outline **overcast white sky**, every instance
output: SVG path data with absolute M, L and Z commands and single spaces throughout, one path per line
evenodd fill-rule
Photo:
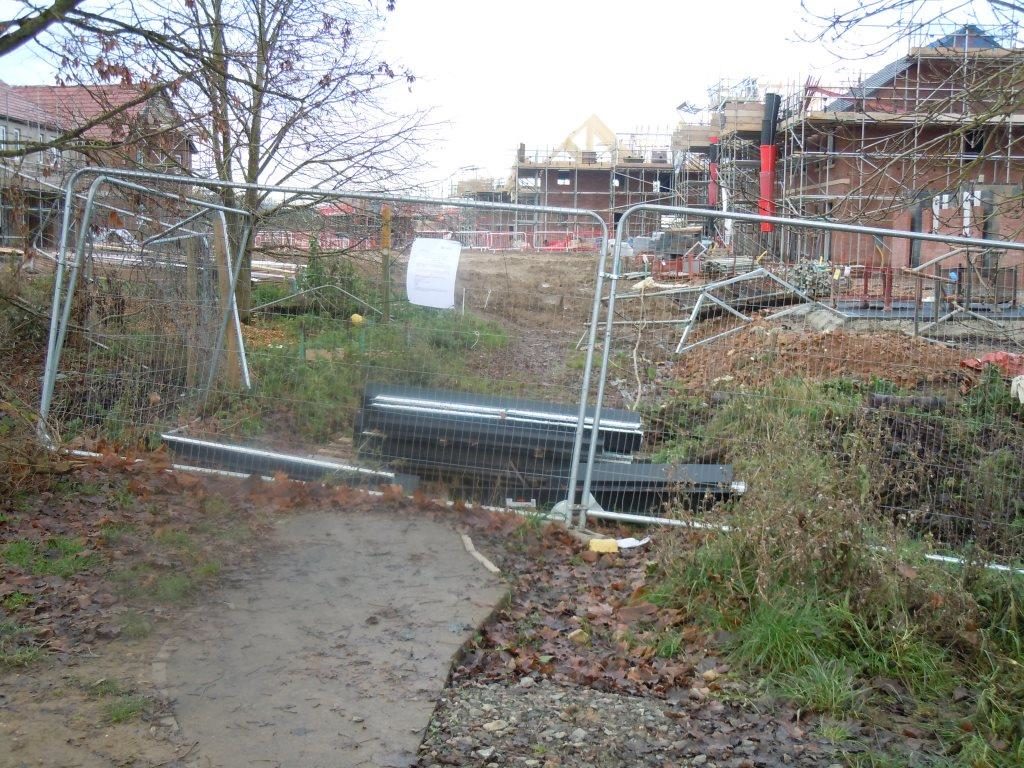
M 398 0 L 396 12 L 389 14 L 380 47 L 389 59 L 409 65 L 419 78 L 409 95 L 396 88 L 395 108 L 432 108 L 434 119 L 444 123 L 426 158 L 433 166 L 431 192 L 447 191 L 455 177 L 508 175 L 519 142 L 532 149 L 556 145 L 594 112 L 615 132 L 670 132 L 680 119 L 675 107 L 684 101 L 705 107 L 708 88 L 720 80 L 755 76 L 762 86 L 784 87 L 816 75 L 824 85 L 839 85 L 859 75 L 867 75 L 908 50 L 906 41 L 880 57 L 867 59 L 865 50 L 847 47 L 845 53 L 853 59 L 841 63 L 822 44 L 801 42 L 800 37 L 813 38 L 816 28 L 804 17 L 799 0 L 717 0 L 702 2 L 675 0 L 521 0 Z M 52 82 L 52 76 L 26 52 L 0 60 L 0 79 L 13 83 Z M 929 7 L 967 6 L 948 20 L 952 24 L 984 13 L 988 0 L 929 0 Z M 811 0 L 817 7 L 848 7 L 857 0 Z M 0 0 L 0 19 L 17 1 Z
M 905 40 L 874 58 L 867 57 L 877 46 L 859 47 L 855 39 L 842 47 L 842 61 L 823 44 L 800 42 L 814 37 L 819 28 L 804 16 L 799 0 L 714 0 L 707 2 L 660 0 L 515 0 L 505 3 L 480 0 L 400 0 L 385 30 L 386 50 L 412 67 L 419 77 L 409 104 L 435 107 L 436 118 L 450 122 L 442 131 L 443 142 L 430 154 L 443 181 L 448 176 L 507 176 L 519 142 L 535 149 L 557 145 L 594 112 L 615 132 L 670 131 L 681 118 L 674 108 L 684 101 L 706 107 L 707 89 L 718 81 L 756 77 L 762 86 L 783 87 L 804 82 L 809 75 L 821 78 L 821 84 L 840 86 L 858 77 L 867 76 L 908 51 L 910 43 Z M 990 15 L 987 0 L 928 0 L 928 13 L 950 9 L 945 21 L 950 27 Z M 889 17 L 856 38 L 865 41 L 890 33 L 895 18 Z M 850 8 L 857 0 L 809 0 L 815 9 Z M 458 171 L 473 166 L 480 171 Z
M 826 72 L 835 60 L 819 45 L 798 42 L 797 30 L 809 36 L 814 30 L 801 21 L 800 0 L 687 2 L 636 0 L 612 3 L 589 0 L 518 0 L 506 4 L 473 0 L 400 0 L 385 30 L 385 49 L 412 67 L 419 77 L 409 104 L 435 107 L 436 117 L 451 123 L 441 131 L 445 141 L 431 156 L 445 174 L 467 166 L 478 166 L 480 175 L 507 175 L 519 143 L 538 148 L 556 145 L 594 112 L 615 132 L 671 131 L 680 119 L 675 107 L 685 100 L 704 107 L 707 88 L 720 80 L 756 76 L 764 85 L 801 81 L 810 73 Z

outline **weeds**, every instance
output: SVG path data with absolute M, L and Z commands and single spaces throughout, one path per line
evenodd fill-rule
M 53 575 L 67 578 L 79 572 L 90 569 L 99 563 L 99 557 L 94 554 L 86 554 L 84 541 L 62 536 L 55 536 L 44 540 L 41 544 L 25 539 L 20 539 L 9 542 L 0 553 L 8 563 L 36 575 Z
M 802 708 L 836 719 L 895 706 L 919 719 L 921 731 L 934 732 L 936 723 L 950 724 L 937 735 L 949 753 L 942 766 L 1004 768 L 1020 765 L 1024 727 L 1024 580 L 970 566 L 957 570 L 924 560 L 929 545 L 907 541 L 907 530 L 932 531 L 955 542 L 974 538 L 978 551 L 1021 548 L 1006 532 L 1022 512 L 1019 404 L 1010 402 L 1003 380 L 989 373 L 960 407 L 969 421 L 953 427 L 931 414 L 870 412 L 862 405 L 870 391 L 902 392 L 887 383 L 777 381 L 762 390 L 720 397 L 721 405 L 708 414 L 695 405 L 687 411 L 698 424 L 661 447 L 665 455 L 698 455 L 711 449 L 732 463 L 751 489 L 741 502 L 722 508 L 738 531 L 705 538 L 680 533 L 679 547 L 666 546 L 649 599 L 658 604 L 682 608 L 695 618 L 729 630 L 731 659 L 763 676 L 769 688 Z M 956 528 L 911 515 L 895 516 L 891 511 L 941 499 L 946 508 L 962 510 Z M 849 757 L 851 765 L 880 768 L 907 764 L 900 756 L 866 752 Z
M 105 711 L 107 720 L 111 723 L 122 723 L 134 720 L 142 716 L 150 707 L 152 703 L 148 697 L 137 694 L 125 694 L 118 697 L 106 705 Z

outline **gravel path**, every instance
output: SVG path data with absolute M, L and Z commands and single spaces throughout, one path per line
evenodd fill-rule
M 794 768 L 836 765 L 835 746 L 810 736 L 792 720 L 792 712 L 781 708 L 777 717 L 738 704 L 699 696 L 688 696 L 676 702 L 597 691 L 583 687 L 561 685 L 528 677 L 511 687 L 500 683 L 480 686 L 469 684 L 445 691 L 420 751 L 421 768 L 468 765 L 541 767 L 566 766 L 703 766 L 707 768 Z

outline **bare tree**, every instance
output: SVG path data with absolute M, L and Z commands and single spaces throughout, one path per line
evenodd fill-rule
M 333 188 L 361 183 L 384 184 L 409 168 L 415 158 L 409 154 L 420 125 L 420 116 L 390 116 L 377 100 L 383 89 L 398 81 L 412 84 L 411 72 L 397 72 L 376 54 L 370 42 L 380 19 L 375 11 L 337 0 L 196 0 L 179 17 L 166 19 L 176 38 L 189 41 L 196 54 L 180 61 L 166 61 L 182 79 L 181 102 L 204 105 L 194 113 L 198 133 L 207 138 L 217 178 L 267 184 Z M 237 199 L 232 189 L 223 190 L 224 201 L 253 213 L 265 210 L 265 194 L 249 188 Z M 240 281 L 239 304 L 248 307 L 248 273 Z
M 3 56 L 36 39 L 47 31 L 54 24 L 60 25 L 74 20 L 75 13 L 85 0 L 55 0 L 51 3 L 40 3 L 22 0 L 14 14 L 9 18 L 0 20 L 0 56 Z
M 808 28 L 805 39 L 812 39 L 832 44 L 834 51 L 847 56 L 863 57 L 885 52 L 922 32 L 927 32 L 944 23 L 972 23 L 990 27 L 1016 28 L 1024 11 L 1024 3 L 1013 0 L 850 0 L 844 5 L 825 0 L 800 0 Z M 849 43 L 851 47 L 845 48 L 842 43 Z

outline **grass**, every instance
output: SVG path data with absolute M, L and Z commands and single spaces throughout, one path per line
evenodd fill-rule
M 251 350 L 250 359 L 256 387 L 252 393 L 227 396 L 212 404 L 212 415 L 230 431 L 251 436 L 281 426 L 305 440 L 321 441 L 349 430 L 366 381 L 489 391 L 496 385 L 489 377 L 474 372 L 467 359 L 475 350 L 496 350 L 508 344 L 505 332 L 497 325 L 458 313 L 406 307 L 397 309 L 393 321 L 387 324 L 371 322 L 356 330 L 341 324 L 335 319 L 314 314 L 274 318 L 271 326 L 287 335 L 287 343 Z
M 104 700 L 103 709 L 105 722 L 113 724 L 130 722 L 139 718 L 152 708 L 153 700 L 149 697 L 138 693 L 130 687 L 113 678 L 105 678 L 89 683 L 79 683 L 79 685 L 91 698 Z
M 131 640 L 137 640 L 146 638 L 153 632 L 153 624 L 141 613 L 135 610 L 128 610 L 118 616 L 122 637 Z
M 177 550 L 181 552 L 188 553 L 194 552 L 196 548 L 195 542 L 190 535 L 186 531 L 171 529 L 156 532 L 154 539 L 161 548 Z
M 42 649 L 29 643 L 29 633 L 26 628 L 10 620 L 0 619 L 0 668 L 7 667 L 20 667 L 29 665 L 39 659 L 42 655 Z
M 32 595 L 17 591 L 10 594 L 6 597 L 0 603 L 7 611 L 14 612 L 31 604 L 35 600 Z
M 105 698 L 124 695 L 127 692 L 117 680 L 110 678 L 103 678 L 94 682 L 84 686 L 89 695 L 96 698 Z
M 826 612 L 822 611 L 812 600 L 787 603 L 759 602 L 736 630 L 736 641 L 732 650 L 735 657 L 749 667 L 772 670 L 777 673 L 790 674 L 817 664 L 822 651 L 834 651 L 838 644 L 835 631 Z
M 192 594 L 197 587 L 190 575 L 182 573 L 173 573 L 161 576 L 156 580 L 151 593 L 156 600 L 167 603 L 181 602 Z
M 123 723 L 132 721 L 139 718 L 148 710 L 152 703 L 151 699 L 145 696 L 137 694 L 124 694 L 107 703 L 105 709 L 106 719 L 111 723 Z
M 681 632 L 671 629 L 667 629 L 661 633 L 654 644 L 655 653 L 658 657 L 665 658 L 673 658 L 680 652 L 684 644 L 684 638 Z
M 220 563 L 216 561 L 206 561 L 195 568 L 195 576 L 201 580 L 209 580 L 215 578 L 221 573 L 222 567 Z
M 840 658 L 817 658 L 792 672 L 779 675 L 775 681 L 776 689 L 785 697 L 816 713 L 833 716 L 853 715 L 859 711 L 865 690 L 856 683 L 856 672 Z M 832 738 L 833 741 L 843 739 Z
M 104 542 L 109 545 L 115 546 L 122 542 L 124 539 L 135 531 L 135 526 L 127 522 L 111 522 L 100 525 L 100 534 Z
M 182 602 L 193 594 L 198 586 L 192 570 L 169 572 L 161 572 L 146 564 L 140 564 L 115 573 L 112 578 L 120 593 L 128 599 L 166 603 L 175 603 Z
M 824 718 L 818 725 L 816 732 L 819 737 L 832 744 L 837 744 L 849 740 L 852 734 L 849 728 L 843 723 L 832 721 Z
M 0 551 L 0 555 L 7 563 L 39 576 L 54 575 L 66 578 L 95 566 L 101 561 L 97 554 L 84 554 L 85 544 L 83 540 L 62 536 L 52 536 L 39 543 L 26 539 L 17 539 L 10 542 Z
M 712 449 L 724 456 L 750 487 L 745 499 L 722 508 L 737 532 L 701 538 L 680 534 L 678 546 L 666 542 L 648 597 L 657 604 L 681 608 L 697 620 L 728 631 L 728 654 L 737 667 L 759 675 L 771 691 L 829 723 L 874 712 L 870 719 L 884 723 L 894 706 L 927 734 L 933 733 L 947 755 L 921 764 L 957 768 L 1007 768 L 1024 764 L 1024 579 L 973 567 L 951 568 L 924 560 L 929 544 L 910 541 L 906 519 L 894 517 L 891 507 L 941 498 L 979 526 L 978 547 L 994 541 L 982 521 L 1018 516 L 1024 478 L 1018 446 L 1020 407 L 1008 399 L 1004 384 L 989 377 L 959 406 L 965 422 L 927 414 L 866 412 L 863 405 L 870 391 L 901 391 L 886 383 L 777 381 L 761 389 L 728 396 L 712 410 L 683 397 L 679 418 L 662 414 L 666 438 L 657 449 L 665 457 L 693 456 Z M 886 768 L 909 764 L 903 755 L 867 751 L 847 756 L 851 766 Z M 893 447 L 921 439 L 923 460 L 911 448 L 899 456 Z M 845 742 L 841 727 L 826 725 L 830 742 Z M 656 654 L 672 650 L 660 639 L 650 642 Z M 936 472 L 955 462 L 959 475 Z M 997 546 L 1017 546 L 1005 533 Z

